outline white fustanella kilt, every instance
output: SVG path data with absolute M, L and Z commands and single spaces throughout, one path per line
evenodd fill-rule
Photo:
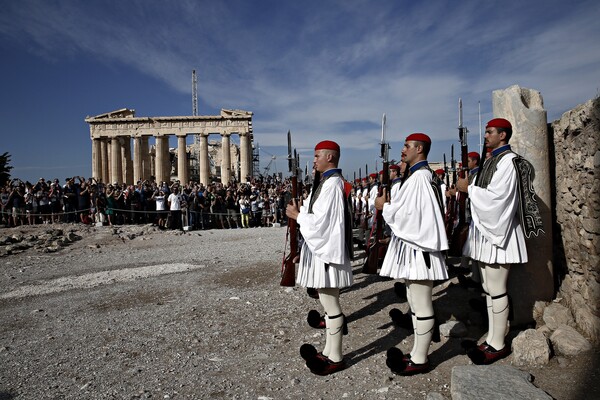
M 349 258 L 345 264 L 329 264 L 326 268 L 326 263 L 313 254 L 305 242 L 302 247 L 297 277 L 296 278 L 296 284 L 302 287 L 317 288 L 343 288 L 351 286 L 353 282 L 353 274 Z
M 430 260 L 430 267 L 428 268 L 425 262 L 423 252 L 403 241 L 394 235 L 392 235 L 380 273 L 381 276 L 390 277 L 395 279 L 416 280 L 444 280 L 448 279 L 447 269 L 444 255 L 441 251 L 435 252 L 429 252 Z
M 508 232 L 511 237 L 507 241 L 507 245 L 503 248 L 493 245 L 492 242 L 482 235 L 480 231 L 471 226 L 467 239 L 463 248 L 463 255 L 486 264 L 515 264 L 526 263 L 528 260 L 527 250 L 525 240 L 521 235 L 517 235 L 515 229 Z

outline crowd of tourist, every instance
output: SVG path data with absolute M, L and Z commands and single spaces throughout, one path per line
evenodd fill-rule
M 291 197 L 291 181 L 274 175 L 251 180 L 247 183 L 232 183 L 226 186 L 218 182 L 206 185 L 192 181 L 185 183 L 179 181 L 169 182 L 157 182 L 153 179 L 138 182 L 134 184 L 104 183 L 93 178 L 69 177 L 61 184 L 58 179 L 49 180 L 42 178 L 34 183 L 13 179 L 0 188 L 1 222 L 6 226 L 63 223 L 74 223 L 112 225 L 133 224 L 155 224 L 162 229 L 196 230 L 265 227 L 278 223 L 286 223 L 285 206 Z

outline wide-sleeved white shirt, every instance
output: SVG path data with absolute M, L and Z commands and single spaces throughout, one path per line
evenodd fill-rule
M 518 212 L 519 208 L 518 175 L 512 161 L 516 154 L 508 153 L 500 160 L 490 182 L 486 188 L 475 186 L 474 182 L 467 188 L 470 202 L 471 220 L 468 238 L 462 253 L 480 262 L 505 264 L 514 263 L 524 263 L 528 261 L 524 231 L 521 224 Z
M 338 176 L 332 176 L 325 181 L 317 198 L 312 207 L 312 213 L 308 212 L 310 202 L 312 194 L 304 201 L 297 219 L 303 239 L 312 253 L 326 263 L 343 264 L 347 263 L 349 259 L 345 243 L 344 201 L 345 197 L 343 180 Z
M 394 201 L 384 204 L 382 215 L 396 237 L 422 251 L 431 252 L 448 250 L 448 243 L 441 211 L 431 184 L 431 172 L 427 169 L 421 169 L 414 172 L 402 185 Z

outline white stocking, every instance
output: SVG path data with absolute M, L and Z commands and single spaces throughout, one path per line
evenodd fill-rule
M 410 288 L 410 302 L 412 310 L 414 314 L 414 343 L 413 348 L 410 354 L 413 362 L 418 364 L 422 364 L 426 362 L 429 349 L 433 333 L 435 322 L 432 300 L 432 281 L 407 281 L 407 289 Z
M 493 320 L 492 303 L 491 298 L 489 294 L 488 283 L 488 278 L 486 274 L 486 265 L 482 263 L 479 263 L 480 270 L 480 274 L 482 279 L 482 288 L 485 294 L 486 306 L 488 321 L 488 330 L 485 342 L 489 344 L 492 338 L 493 332 Z
M 326 340 L 325 347 L 322 354 L 324 355 L 334 362 L 338 362 L 342 360 L 342 342 L 344 318 L 339 301 L 339 289 L 335 288 L 327 288 L 325 289 L 318 289 L 319 293 L 319 299 L 323 307 L 326 314 L 325 318 L 326 326 Z
M 507 292 L 507 283 L 509 271 L 509 265 L 504 265 L 495 264 L 493 265 L 487 265 L 485 269 L 485 278 L 491 303 L 492 318 L 490 324 L 490 332 L 488 332 L 488 338 L 487 343 L 497 350 L 501 350 L 505 345 L 505 340 L 509 311 L 509 302 Z
M 414 332 L 416 325 L 416 317 L 413 310 L 414 310 L 412 303 L 410 292 L 410 286 L 408 285 L 408 281 L 405 282 L 407 301 L 408 303 L 410 308 L 409 310 L 411 317 L 413 329 Z

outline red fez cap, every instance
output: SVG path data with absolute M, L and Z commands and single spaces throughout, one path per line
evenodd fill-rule
M 487 123 L 486 128 L 496 127 L 497 128 L 505 128 L 512 129 L 512 125 L 511 124 L 508 120 L 501 118 L 496 118 L 491 120 Z
M 365 181 L 366 182 L 367 181 L 367 177 L 365 177 L 361 179 L 363 180 L 361 181 Z
M 375 179 L 377 178 L 377 174 L 376 173 L 372 173 L 368 176 L 371 178 Z
M 322 141 L 318 143 L 315 147 L 315 150 L 331 150 L 335 151 L 340 152 L 340 148 L 338 144 L 332 141 L 326 140 L 327 141 Z
M 389 169 L 394 170 L 400 171 L 398 170 L 400 170 L 400 166 L 396 164 L 393 164 L 389 166 Z
M 382 169 L 381 171 L 380 169 L 379 174 L 382 175 L 384 171 Z
M 443 174 L 446 172 L 442 169 L 436 169 L 435 172 L 437 174 Z
M 406 138 L 406 141 L 418 141 L 427 143 L 431 144 L 431 139 L 426 134 L 420 133 L 413 133 Z
M 480 154 L 476 152 L 469 152 L 468 155 L 469 158 L 474 158 L 472 159 L 480 158 Z
M 359 177 L 358 179 L 357 177 L 355 180 L 355 183 L 359 183 L 360 181 Z

